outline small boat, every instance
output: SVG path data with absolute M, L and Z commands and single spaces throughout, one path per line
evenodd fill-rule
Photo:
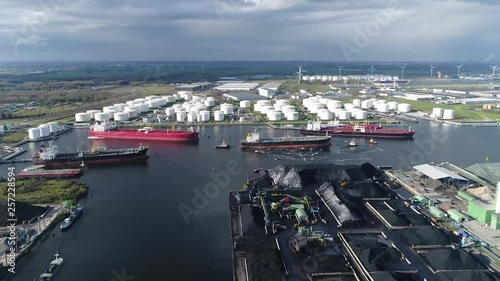
M 369 143 L 373 145 L 377 144 L 377 143 L 373 138 L 371 139 L 370 139 Z
M 227 145 L 224 139 L 222 143 L 222 144 L 217 145 L 216 144 L 215 149 L 230 149 L 231 147 L 228 143 Z
M 355 147 L 359 146 L 355 141 L 353 138 L 347 145 L 347 147 Z
M 92 140 L 106 139 L 104 138 L 106 137 L 95 136 L 88 136 L 87 139 Z
M 83 212 L 83 210 L 81 207 L 77 207 L 70 215 L 70 216 L 63 221 L 60 226 L 61 231 L 64 231 L 70 228 L 73 223 L 80 217 Z
M 52 261 L 51 262 L 49 266 L 44 273 L 40 275 L 38 279 L 36 277 L 35 280 L 38 281 L 48 281 L 53 280 L 53 277 L 54 275 L 62 265 L 63 263 L 63 259 L 58 256 L 60 256 L 58 252 L 56 252 L 55 257 L 56 258 Z

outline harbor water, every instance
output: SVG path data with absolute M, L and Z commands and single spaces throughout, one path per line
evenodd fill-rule
M 228 201 L 228 190 L 238 190 L 245 180 L 254 176 L 253 171 L 258 168 L 268 168 L 281 164 L 323 163 L 354 164 L 369 162 L 375 165 L 388 165 L 401 169 L 407 169 L 416 164 L 449 162 L 465 167 L 489 159 L 490 162 L 500 162 L 500 128 L 457 127 L 425 122 L 410 125 L 417 131 L 413 140 L 392 140 L 376 139 L 378 145 L 369 145 L 369 139 L 355 138 L 360 147 L 346 148 L 349 138 L 333 138 L 330 151 L 305 150 L 292 152 L 277 151 L 273 152 L 240 151 L 239 142 L 253 126 L 215 127 L 200 127 L 200 142 L 196 145 L 156 142 L 123 140 L 88 140 L 86 129 L 77 129 L 53 141 L 61 152 L 88 150 L 93 144 L 110 148 L 136 147 L 141 144 L 150 147 L 148 162 L 122 166 L 90 167 L 85 169 L 84 174 L 78 181 L 87 183 L 90 187 L 89 196 L 81 203 L 84 208 L 83 215 L 68 232 L 62 233 L 58 227 L 52 230 L 24 257 L 16 265 L 16 272 L 11 280 L 20 281 L 32 280 L 44 271 L 52 259 L 55 252 L 59 251 L 64 262 L 55 279 L 76 281 L 101 280 L 232 280 L 232 269 Z M 258 130 L 262 137 L 299 133 L 295 131 L 274 130 L 263 127 Z M 43 144 L 49 146 L 48 142 L 24 144 L 28 152 L 18 157 L 27 159 Z M 234 147 L 228 150 L 214 149 L 214 145 L 222 143 L 223 139 Z M 7 174 L 8 163 L 0 166 L 2 177 Z M 23 163 L 14 165 L 19 171 L 30 163 Z

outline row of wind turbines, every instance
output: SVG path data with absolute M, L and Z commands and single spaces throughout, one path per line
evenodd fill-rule
M 299 71 L 293 74 L 298 77 L 298 83 L 299 85 L 301 81 L 303 76 L 303 72 L 308 72 L 304 70 L 303 71 L 302 66 L 298 65 Z M 489 65 L 492 70 L 492 77 L 495 77 L 496 68 L 500 65 L 498 64 L 496 65 Z M 430 77 L 433 77 L 434 71 L 435 68 L 439 66 L 429 64 L 430 68 Z M 408 64 L 404 64 L 406 65 L 397 66 L 401 68 L 401 79 L 404 79 L 404 70 Z M 453 66 L 457 68 L 457 77 L 460 77 L 460 73 L 461 67 L 465 65 L 463 64 L 459 64 L 461 65 L 455 65 Z M 368 70 L 370 71 L 370 75 L 372 75 L 373 77 L 373 72 L 377 70 L 374 67 L 374 66 L 373 62 L 371 66 Z M 337 67 L 339 71 L 339 77 L 343 76 L 342 75 L 342 70 L 346 65 L 341 66 L 337 65 Z

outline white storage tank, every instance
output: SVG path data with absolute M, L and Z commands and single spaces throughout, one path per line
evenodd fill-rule
M 158 99 L 154 99 L 159 103 L 160 107 L 163 107 L 167 105 L 167 101 L 161 98 L 156 98 Z
M 130 109 L 127 109 L 123 112 L 127 112 L 129 116 L 129 118 L 134 118 L 138 117 L 139 113 L 139 111 L 135 110 L 128 108 Z
M 289 121 L 295 121 L 299 119 L 299 113 L 297 112 L 287 112 L 286 115 L 286 119 Z
M 361 100 L 359 99 L 354 99 L 352 103 L 356 106 L 359 107 L 361 107 Z
M 320 120 L 329 120 L 333 119 L 333 113 L 331 112 L 327 109 L 323 109 L 318 112 L 318 116 Z
M 117 111 L 120 109 L 114 106 L 105 106 L 104 108 L 103 106 L 103 111 L 104 113 L 108 113 L 113 111 Z
M 184 111 L 180 111 L 176 113 L 177 121 L 180 122 L 185 122 L 186 120 L 187 114 L 188 113 Z
M 278 104 L 274 104 L 274 110 L 279 111 L 281 111 L 283 106 L 284 105 Z
M 48 124 L 41 124 L 40 126 L 39 124 L 40 133 L 40 137 L 45 137 L 50 135 L 50 128 Z
M 325 105 L 324 104 L 316 103 L 312 103 L 309 108 L 309 112 L 314 113 L 319 113 L 317 112 L 321 109 L 325 109 Z
M 454 110 L 449 109 L 445 109 L 443 113 L 443 119 L 448 120 L 453 120 L 454 118 Z
M 398 109 L 398 104 L 400 103 L 396 102 L 389 102 L 387 103 L 389 107 L 390 112 L 391 111 L 397 111 Z
M 346 120 L 350 119 L 351 115 L 352 114 L 348 111 L 340 111 L 336 112 L 336 113 L 339 120 Z
M 271 101 L 269 100 L 259 100 L 255 103 L 262 105 L 271 105 Z
M 389 112 L 389 105 L 385 103 L 379 103 L 377 106 L 377 111 L 380 112 L 385 112 L 383 113 Z
M 173 107 L 176 113 L 182 111 L 184 111 L 184 109 L 182 105 L 180 104 L 175 104 L 171 107 Z
M 91 119 L 95 119 L 95 114 L 100 112 L 102 111 L 96 110 L 89 110 L 85 112 L 91 115 Z
M 121 111 L 125 110 L 124 109 L 126 105 L 127 107 L 127 104 L 123 103 L 117 103 L 119 104 L 115 104 L 112 106 Z
M 327 105 L 330 100 L 331 102 L 331 99 L 325 98 L 321 98 L 319 101 L 320 105 L 321 104 Z
M 278 104 L 283 106 L 288 105 L 290 105 L 290 101 L 288 100 L 276 100 L 275 104 Z
M 256 112 L 260 112 L 261 110 L 262 105 L 258 103 L 254 104 L 254 111 Z
M 75 114 L 75 121 L 78 122 L 89 122 L 91 119 L 91 114 L 89 113 L 79 113 Z
M 376 105 L 378 106 L 380 104 L 387 104 L 387 101 L 385 100 L 376 100 Z
M 95 116 L 95 120 L 98 121 L 102 122 L 103 121 L 107 121 L 111 118 L 110 117 L 108 113 L 100 112 L 102 113 L 96 113 Z
M 117 121 L 128 121 L 129 119 L 129 113 L 127 112 L 116 112 L 118 113 L 114 113 L 114 120 Z
M 213 112 L 214 116 L 214 121 L 224 121 L 224 112 L 219 110 L 220 111 L 215 111 Z
M 57 122 L 49 122 L 48 124 L 50 129 L 50 133 L 54 133 L 58 132 L 59 128 L 59 126 Z
M 210 107 L 215 106 L 216 102 L 216 101 L 212 99 L 213 100 L 207 99 L 204 101 L 204 105 L 208 107 Z
M 243 108 L 249 108 L 251 106 L 251 102 L 247 100 L 242 100 L 244 101 L 240 101 L 240 107 Z
M 205 110 L 200 112 L 198 117 L 198 121 L 205 122 L 209 121 L 210 119 L 210 112 Z
M 198 114 L 195 112 L 188 112 L 187 115 L 187 121 L 190 122 L 197 122 L 198 120 L 197 121 Z
M 233 105 L 231 104 L 222 104 L 220 107 L 221 109 L 226 115 L 233 114 Z
M 411 111 L 411 106 L 410 104 L 402 103 L 398 105 L 398 112 L 405 113 L 407 113 Z
M 205 111 L 207 108 L 206 106 L 202 105 L 196 105 L 198 106 L 191 107 L 190 110 L 192 112 L 196 112 L 197 114 L 201 112 L 201 111 Z
M 371 107 L 371 103 L 370 100 L 363 100 L 361 103 L 360 107 L 363 109 L 369 109 Z
M 277 121 L 281 120 L 281 112 L 277 111 L 269 111 L 267 114 L 268 119 L 271 121 Z
M 149 100 L 145 103 L 150 107 L 148 108 L 158 108 L 160 107 L 160 103 L 156 100 Z
M 139 103 L 143 103 L 147 101 L 147 99 L 143 98 L 138 98 L 133 100 L 135 101 L 133 102 Z
M 361 111 L 357 111 L 354 113 L 355 119 L 360 120 L 367 119 L 367 111 L 359 110 Z
M 29 139 L 34 140 L 40 138 L 40 129 L 38 128 L 30 128 L 28 131 L 28 135 Z
M 295 106 L 289 105 L 285 105 L 281 107 L 281 111 L 284 113 L 288 112 L 292 112 L 296 111 L 296 110 Z
M 331 111 L 335 111 L 337 109 L 342 107 L 342 103 L 340 101 L 336 100 L 330 100 L 327 104 L 327 108 Z
M 443 117 L 444 111 L 442 108 L 433 108 L 432 115 L 434 117 L 440 118 Z
M 261 107 L 260 112 L 264 114 L 267 114 L 268 111 L 274 110 L 274 106 L 269 105 L 265 105 Z
M 168 107 L 170 108 L 165 109 L 165 114 L 170 117 L 170 116 L 174 116 L 175 112 L 175 109 L 172 107 Z
M 162 99 L 163 99 L 168 103 L 172 103 L 176 101 L 175 97 L 173 96 L 163 96 Z
M 140 104 L 139 103 L 140 110 L 141 112 L 145 112 L 149 111 L 150 108 L 148 104 L 144 103 Z

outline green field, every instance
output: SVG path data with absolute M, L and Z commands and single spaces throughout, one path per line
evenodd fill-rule
M 87 195 L 88 187 L 84 184 L 66 180 L 50 180 L 28 179 L 26 180 L 20 180 L 16 181 L 15 195 L 16 201 L 19 201 L 32 204 L 59 204 L 67 200 L 71 201 L 75 203 L 81 198 Z M 8 182 L 4 181 L 0 183 L 0 200 L 7 200 L 8 192 Z
M 21 131 L 23 132 L 19 132 L 9 133 L 4 135 L 0 135 L 0 143 L 16 143 L 22 140 L 26 137 L 27 137 L 27 132 Z
M 477 106 L 465 105 L 460 104 L 454 105 L 446 105 L 436 104 L 428 102 L 406 100 L 402 99 L 387 99 L 390 101 L 395 101 L 401 103 L 406 103 L 412 105 L 412 110 L 417 111 L 421 111 L 427 113 L 432 113 L 432 109 L 434 108 L 453 109 L 455 112 L 455 118 L 458 121 L 489 121 L 500 120 L 500 112 L 485 111 L 481 110 L 476 110 Z

